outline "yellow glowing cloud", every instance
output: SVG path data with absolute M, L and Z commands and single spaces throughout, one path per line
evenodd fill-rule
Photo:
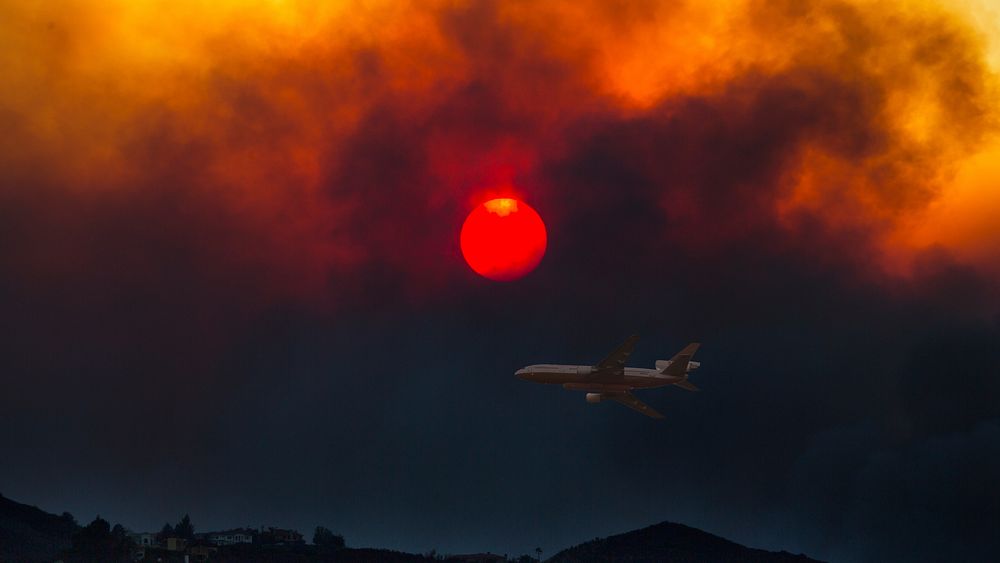
M 478 86 L 486 76 L 502 102 L 528 116 L 535 128 L 523 138 L 498 140 L 504 151 L 532 165 L 532 144 L 558 148 L 565 124 L 592 111 L 611 112 L 623 119 L 659 109 L 669 114 L 671 99 L 727 92 L 740 77 L 820 70 L 872 88 L 857 88 L 883 110 L 869 117 L 891 141 L 882 152 L 861 155 L 806 140 L 790 161 L 781 197 L 773 202 L 778 220 L 789 220 L 802 210 L 826 216 L 834 226 L 880 225 L 888 253 L 905 254 L 936 243 L 955 249 L 971 260 L 987 260 L 1000 229 L 990 218 L 1000 213 L 996 74 L 1000 66 L 1000 10 L 989 0 L 814 2 L 747 0 L 699 2 L 510 1 L 365 2 L 92 0 L 44 3 L 12 0 L 0 5 L 0 117 L 7 131 L 0 142 L 0 166 L 20 174 L 41 175 L 66 190 L 82 193 L 138 189 L 152 166 L 172 167 L 171 157 L 195 168 L 176 172 L 237 215 L 280 228 L 278 245 L 314 246 L 324 262 L 361 259 L 356 243 L 333 244 L 322 234 L 357 205 L 328 183 L 345 163 L 337 159 L 377 103 L 392 107 L 395 119 L 425 124 L 427 149 L 438 182 L 462 177 L 462 165 L 446 162 L 455 146 L 466 146 L 437 116 L 437 101 Z M 728 93 L 739 104 L 739 91 Z

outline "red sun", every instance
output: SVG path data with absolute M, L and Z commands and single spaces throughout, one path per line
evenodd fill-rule
M 472 210 L 463 224 L 460 237 L 460 245 L 465 260 L 476 273 L 493 280 L 508 281 L 520 278 L 533 270 L 540 262 L 545 252 L 547 240 L 545 225 L 536 211 L 525 203 L 513 198 L 499 198 L 488 201 Z

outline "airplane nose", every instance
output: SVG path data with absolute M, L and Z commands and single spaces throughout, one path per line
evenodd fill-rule
M 526 379 L 526 378 L 529 374 L 528 370 L 523 368 L 521 369 L 520 369 L 515 372 L 515 376 L 519 379 Z

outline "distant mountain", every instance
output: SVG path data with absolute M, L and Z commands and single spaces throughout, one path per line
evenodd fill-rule
M 0 562 L 32 563 L 37 562 L 49 562 L 54 561 L 60 551 L 70 547 L 72 534 L 79 528 L 71 518 L 50 514 L 36 507 L 15 502 L 0 495 Z
M 611 561 L 625 563 L 693 562 L 764 563 L 807 563 L 817 561 L 800 554 L 794 555 L 787 552 L 772 552 L 747 547 L 703 531 L 683 525 L 669 522 L 664 522 L 646 528 L 604 538 L 597 539 L 563 550 L 547 560 L 547 563 L 577 563 L 603 561 Z

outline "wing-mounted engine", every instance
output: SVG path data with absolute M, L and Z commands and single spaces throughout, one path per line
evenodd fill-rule
M 586 393 L 586 400 L 588 403 L 595 404 L 601 402 L 603 398 L 601 393 Z

